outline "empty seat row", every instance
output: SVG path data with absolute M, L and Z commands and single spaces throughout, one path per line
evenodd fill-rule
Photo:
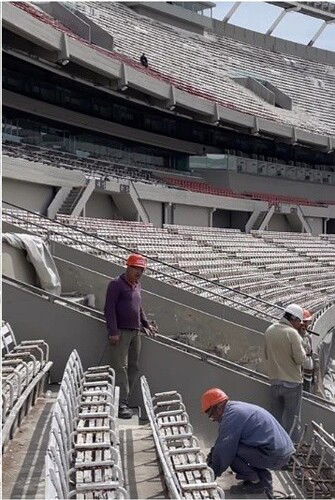
M 24 416 L 27 415 L 30 409 L 35 403 L 37 398 L 43 393 L 50 369 L 53 363 L 49 359 L 49 346 L 44 340 L 27 340 L 17 343 L 14 333 L 9 323 L 3 321 L 1 329 L 2 359 L 2 422 L 3 426 L 2 433 L 2 439 L 3 447 L 5 447 L 8 441 L 13 437 L 16 430 L 20 426 Z
M 84 372 L 78 352 L 74 350 L 71 354 L 66 365 L 60 388 L 52 414 L 48 445 L 45 460 L 45 499 L 90 498 L 114 498 L 123 499 L 128 498 L 128 494 L 123 485 L 124 484 L 119 445 L 119 440 L 117 424 L 118 400 L 118 389 L 115 385 L 115 374 L 113 369 L 109 366 L 92 367 Z
M 146 378 L 142 375 L 141 382 L 143 400 L 154 438 L 157 451 L 162 467 L 167 487 L 170 494 L 169 498 L 224 498 L 223 490 L 216 483 L 212 469 L 207 466 L 205 456 L 200 447 L 198 439 L 193 435 L 193 428 L 189 421 L 189 417 L 181 396 L 178 392 L 172 391 L 157 393 L 152 396 Z
M 246 234 L 239 232 L 229 232 L 213 231 L 209 240 L 205 241 L 202 234 L 203 228 L 178 225 L 176 229 L 172 227 L 160 229 L 156 228 L 156 235 L 147 237 L 147 229 L 153 228 L 142 223 L 131 222 L 131 226 L 136 229 L 133 235 L 128 232 L 129 223 L 122 221 L 105 221 L 104 242 L 97 238 L 94 233 L 95 223 L 99 226 L 103 219 L 60 217 L 63 225 L 36 215 L 18 212 L 19 221 L 14 210 L 3 210 L 5 220 L 40 235 L 48 236 L 49 240 L 57 241 L 101 258 L 124 265 L 127 255 L 131 251 L 136 251 L 158 261 L 150 261 L 147 270 L 148 275 L 171 285 L 191 291 L 205 297 L 221 302 L 229 299 L 228 305 L 238 308 L 253 304 L 253 314 L 266 311 L 266 306 L 257 303 L 257 299 L 268 293 L 272 302 L 267 305 L 267 311 L 280 310 L 271 305 L 281 305 L 288 295 L 295 301 L 302 297 L 311 301 L 311 288 L 319 282 L 318 274 L 330 274 L 335 271 L 335 266 L 330 259 L 323 259 L 322 252 L 329 244 L 320 238 L 309 236 L 309 241 L 319 245 L 321 258 L 319 262 L 313 251 L 311 256 L 298 253 L 299 241 L 292 247 L 285 247 L 289 243 L 295 242 L 299 235 L 295 233 L 287 233 L 285 238 L 273 241 L 278 233 L 271 232 L 271 242 L 266 233 Z M 324 287 L 315 297 L 319 299 L 323 296 L 325 304 L 332 293 L 331 280 L 325 280 Z M 226 279 L 228 287 L 238 287 L 231 294 L 226 290 Z M 239 293 L 239 287 L 246 294 L 250 295 L 249 300 Z M 263 284 L 257 289 L 254 284 L 259 282 Z M 239 278 L 238 282 L 234 283 L 234 278 Z M 191 232 L 192 244 L 189 245 Z M 221 240 L 224 233 L 224 245 Z M 254 275 L 254 282 L 249 277 Z M 312 274 L 309 278 L 307 270 Z M 243 283 L 242 275 L 246 277 Z M 319 308 L 322 302 L 318 300 Z

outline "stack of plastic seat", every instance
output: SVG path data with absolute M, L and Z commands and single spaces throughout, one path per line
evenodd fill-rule
M 23 417 L 28 414 L 29 410 L 35 404 L 37 397 L 42 394 L 48 374 L 53 363 L 49 361 L 49 346 L 42 340 L 27 340 L 17 344 L 13 331 L 8 323 L 3 322 L 1 329 L 2 355 L 2 421 L 3 425 L 2 434 L 2 438 L 3 448 L 14 435 L 15 431 L 21 424 Z
M 123 485 L 123 476 L 119 448 L 119 440 L 116 422 L 118 407 L 118 390 L 115 386 L 115 375 L 113 370 L 108 366 L 93 367 L 84 372 L 78 353 L 75 349 L 71 354 L 66 366 L 59 392 L 53 412 L 48 446 L 46 456 L 46 473 L 45 498 L 50 499 L 75 498 L 128 498 L 128 494 Z
M 212 469 L 207 466 L 205 457 L 200 448 L 198 440 L 193 434 L 193 429 L 181 397 L 176 391 L 157 393 L 152 397 L 146 378 L 142 375 L 141 382 L 143 399 L 153 434 L 157 451 L 163 470 L 167 487 L 172 498 L 224 498 L 224 492 L 216 483 Z

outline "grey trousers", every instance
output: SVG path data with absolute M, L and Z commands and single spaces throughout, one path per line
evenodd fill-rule
M 139 371 L 139 360 L 141 349 L 141 338 L 139 330 L 120 330 L 121 337 L 118 345 L 110 345 L 110 365 L 114 368 L 116 377 L 116 384 L 120 389 L 120 404 L 128 404 L 129 396 L 138 377 Z
M 271 385 L 271 412 L 278 421 L 291 436 L 293 442 L 297 442 L 299 438 L 302 395 L 303 388 L 301 383 L 292 388 L 285 387 L 282 385 Z M 296 424 L 292 430 L 295 420 L 296 417 Z

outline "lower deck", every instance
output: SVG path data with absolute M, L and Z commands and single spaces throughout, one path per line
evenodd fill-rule
M 45 499 L 45 493 L 45 469 L 44 460 L 48 443 L 50 419 L 53 405 L 57 396 L 58 384 L 50 387 L 45 396 L 39 398 L 8 445 L 3 456 L 3 498 L 12 499 L 16 498 L 25 499 Z M 134 412 L 133 418 L 129 420 L 119 420 L 120 449 L 125 479 L 125 486 L 129 493 L 130 498 L 157 499 L 169 498 L 167 492 L 156 452 L 150 425 L 139 418 L 138 412 Z M 290 473 L 286 471 L 273 473 L 274 487 L 276 498 L 302 498 L 306 497 L 299 486 L 291 477 Z M 238 483 L 229 468 L 218 480 L 218 484 L 224 489 L 226 499 L 243 498 L 266 498 L 266 496 L 255 495 L 235 496 L 230 493 L 230 487 Z M 205 453 L 209 450 L 203 449 Z

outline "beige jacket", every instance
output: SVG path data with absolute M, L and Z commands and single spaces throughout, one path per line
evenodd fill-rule
M 277 323 L 273 324 L 266 329 L 265 336 L 264 355 L 267 366 L 267 373 L 270 379 L 293 382 L 302 383 L 302 365 L 306 358 L 306 354 L 302 344 L 302 340 L 299 334 L 293 327 L 289 321 L 284 318 Z

